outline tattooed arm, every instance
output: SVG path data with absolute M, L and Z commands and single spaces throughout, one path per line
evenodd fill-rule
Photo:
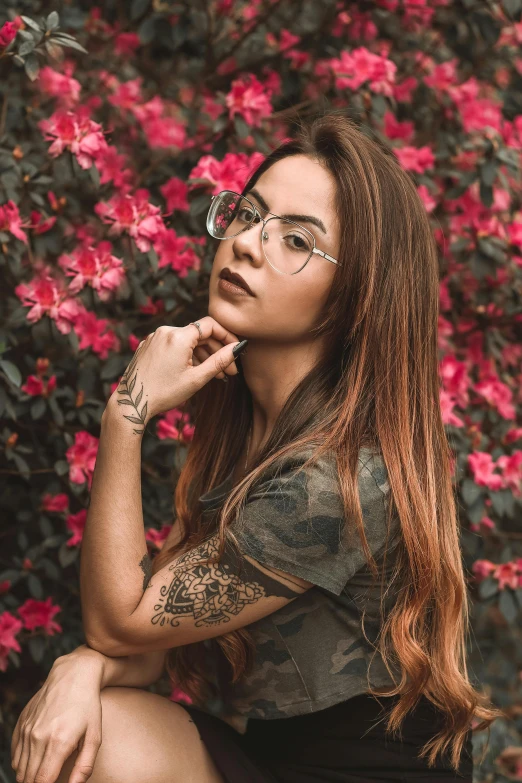
M 303 579 L 260 564 L 248 556 L 238 557 L 232 545 L 228 541 L 223 555 L 218 561 L 218 538 L 217 534 L 204 543 L 180 556 L 153 575 L 138 606 L 133 613 L 119 624 L 119 632 L 105 641 L 103 651 L 106 655 L 119 656 L 170 648 L 200 641 L 223 634 L 254 622 L 279 609 L 314 585 Z

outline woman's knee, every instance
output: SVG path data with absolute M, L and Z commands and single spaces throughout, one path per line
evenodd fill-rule
M 102 743 L 97 753 L 89 783 L 139 783 L 146 780 L 150 783 L 222 783 L 222 779 L 215 767 L 200 737 L 196 727 L 182 706 L 166 698 L 140 689 L 125 687 L 108 687 L 101 692 L 102 710 Z M 76 750 L 67 760 L 56 783 L 67 783 L 78 754 Z

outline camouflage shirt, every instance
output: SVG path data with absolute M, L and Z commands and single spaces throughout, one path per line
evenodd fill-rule
M 240 518 L 231 527 L 243 552 L 262 563 L 311 581 L 314 586 L 281 609 L 248 626 L 257 647 L 253 671 L 236 684 L 220 683 L 226 715 L 235 716 L 235 727 L 244 730 L 248 718 L 275 719 L 317 711 L 367 691 L 367 674 L 373 687 L 394 685 L 379 655 L 364 639 L 360 615 L 365 610 L 365 633 L 374 643 L 380 627 L 380 579 L 371 587 L 372 577 L 356 528 L 345 523 L 335 459 L 325 455 L 314 465 L 299 473 L 295 470 L 310 455 L 309 451 L 288 459 L 251 490 Z M 386 515 L 389 493 L 386 468 L 381 455 L 363 447 L 359 455 L 358 485 L 367 541 L 380 570 L 386 538 Z M 232 487 L 232 471 L 224 481 L 200 497 L 202 513 L 206 514 L 219 508 Z M 394 516 L 386 561 L 386 577 L 391 574 L 400 537 L 399 520 Z M 394 596 L 388 595 L 384 600 L 385 614 L 392 604 Z

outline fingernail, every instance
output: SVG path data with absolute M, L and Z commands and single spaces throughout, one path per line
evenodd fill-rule
M 229 380 L 227 375 L 223 375 L 225 376 L 219 380 L 221 380 L 225 382 L 229 382 L 227 381 Z
M 249 341 L 245 339 L 237 344 L 233 349 L 233 354 L 235 359 L 241 353 Z

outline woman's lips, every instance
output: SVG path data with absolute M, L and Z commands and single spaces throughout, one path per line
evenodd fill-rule
M 230 281 L 223 278 L 218 278 L 218 288 L 222 291 L 227 293 L 250 297 L 253 296 L 246 291 L 246 290 L 235 284 Z

